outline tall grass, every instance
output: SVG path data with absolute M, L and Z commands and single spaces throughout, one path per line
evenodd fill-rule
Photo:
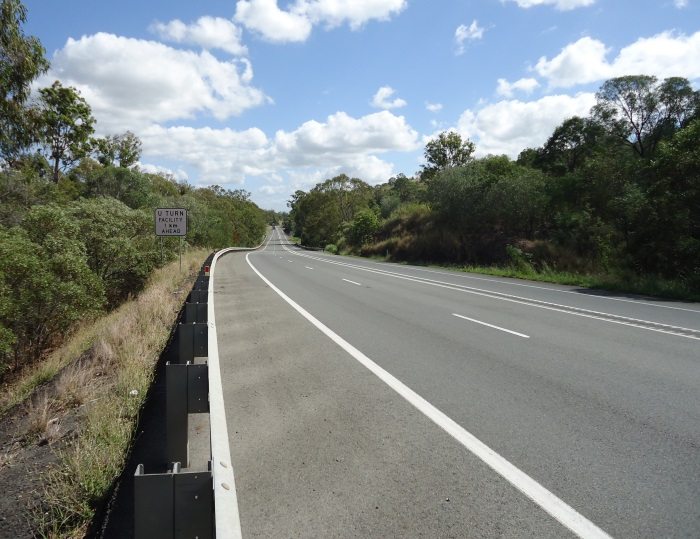
M 96 508 L 122 470 L 142 404 L 153 378 L 155 366 L 188 291 L 208 253 L 203 250 L 193 250 L 183 255 L 183 272 L 179 272 L 177 262 L 154 272 L 142 293 L 126 302 L 113 312 L 85 326 L 46 361 L 51 365 L 44 370 L 37 368 L 44 378 L 61 371 L 62 375 L 54 383 L 52 399 L 67 413 L 76 406 L 83 405 L 76 437 L 58 452 L 58 464 L 46 474 L 44 496 L 31 517 L 39 536 L 59 538 L 83 537 Z M 25 381 L 16 389 L 10 402 L 16 402 L 28 392 L 31 381 Z M 37 414 L 39 425 L 43 425 L 44 414 Z M 31 379 L 40 379 L 35 373 Z

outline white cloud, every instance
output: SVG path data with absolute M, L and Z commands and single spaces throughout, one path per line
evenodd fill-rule
M 405 100 L 398 98 L 391 100 L 390 99 L 395 93 L 394 89 L 388 86 L 383 86 L 378 89 L 371 102 L 371 105 L 377 108 L 388 109 L 400 108 L 405 106 L 408 104 Z
M 165 23 L 157 22 L 153 23 L 149 29 L 163 40 L 179 43 L 194 44 L 207 49 L 220 49 L 233 55 L 239 56 L 247 54 L 247 49 L 241 42 L 241 30 L 229 20 L 218 17 L 203 16 L 193 23 L 188 25 L 177 19 Z
M 158 174 L 170 176 L 179 181 L 184 181 L 188 179 L 188 175 L 185 171 L 181 169 L 173 170 L 169 168 L 163 166 L 147 163 L 140 163 L 140 162 L 136 164 L 142 172 L 154 174 Z
M 402 11 L 407 5 L 406 0 L 297 0 L 285 10 L 279 7 L 276 0 L 238 0 L 234 19 L 249 29 L 258 33 L 268 40 L 275 42 L 301 42 L 308 38 L 314 25 L 323 24 L 330 28 L 338 26 L 347 22 L 352 29 L 356 30 L 370 20 L 387 20 L 393 15 Z
M 465 50 L 465 41 L 470 41 L 482 39 L 484 32 L 484 28 L 479 26 L 476 18 L 468 27 L 465 25 L 461 25 L 456 29 L 455 34 L 456 54 L 459 55 L 463 54 Z
M 304 41 L 309 37 L 312 27 L 311 22 L 305 14 L 301 13 L 281 10 L 277 5 L 277 0 L 239 0 L 236 5 L 235 20 L 242 24 L 248 29 L 259 33 L 266 39 L 273 42 L 299 42 Z
M 260 129 L 253 128 L 242 131 L 237 131 L 227 128 L 220 129 L 184 127 L 165 127 L 154 124 L 139 133 L 143 143 L 143 154 L 150 159 L 159 158 L 184 164 L 197 171 L 199 183 L 217 183 L 222 184 L 243 183 L 245 176 L 257 176 L 271 172 L 270 156 L 271 152 L 270 141 Z
M 278 131 L 272 139 L 256 128 L 239 131 L 228 129 L 150 126 L 137 134 L 142 138 L 144 159 L 157 162 L 161 160 L 177 164 L 197 172 L 193 175 L 199 183 L 240 184 L 248 177 L 271 179 L 279 185 L 281 178 L 294 175 L 307 177 L 313 171 L 326 178 L 343 172 L 373 183 L 385 181 L 393 174 L 393 164 L 378 158 L 379 154 L 396 151 L 412 151 L 418 148 L 418 135 L 406 122 L 404 118 L 383 111 L 355 119 L 342 111 L 328 117 L 325 122 L 309 121 L 290 132 Z M 263 193 L 272 194 L 267 188 Z
M 443 105 L 439 103 L 435 103 L 427 102 L 425 104 L 427 110 L 434 113 L 441 111 L 443 107 Z
M 467 109 L 460 117 L 457 128 L 460 133 L 476 143 L 477 155 L 481 156 L 489 154 L 506 154 L 514 159 L 524 148 L 541 146 L 551 135 L 554 129 L 566 119 L 576 115 L 585 117 L 595 103 L 594 93 L 581 93 L 574 96 L 562 95 L 547 96 L 534 101 L 506 100 L 484 106 L 475 112 Z
M 325 122 L 308 121 L 292 132 L 278 131 L 275 136 L 275 153 L 281 167 L 297 169 L 308 167 L 323 170 L 327 174 L 335 175 L 341 172 L 358 176 L 367 181 L 374 183 L 387 180 L 393 172 L 393 165 L 378 158 L 376 155 L 392 151 L 413 151 L 419 147 L 418 134 L 407 123 L 404 117 L 395 115 L 385 110 L 358 118 L 354 118 L 343 112 L 338 112 L 328 117 Z
M 674 6 L 678 9 L 683 9 L 688 6 L 688 0 L 674 0 Z
M 700 31 L 688 36 L 675 34 L 671 32 L 664 32 L 648 38 L 641 38 L 620 50 L 611 63 L 607 59 L 610 50 L 600 41 L 586 36 L 564 47 L 561 52 L 550 60 L 545 57 L 540 58 L 534 69 L 540 75 L 547 78 L 551 87 L 566 87 L 598 81 L 618 76 L 642 74 L 654 75 L 660 78 L 678 76 L 695 79 L 700 77 Z
M 55 53 L 50 70 L 36 85 L 46 86 L 56 79 L 77 88 L 90 104 L 98 121 L 97 127 L 102 133 L 130 129 L 136 132 L 149 124 L 194 117 L 200 113 L 210 114 L 219 119 L 224 119 L 269 101 L 262 91 L 250 85 L 253 76 L 251 64 L 247 59 L 220 61 L 207 51 L 198 52 L 178 50 L 157 42 L 128 38 L 105 33 L 100 33 L 75 40 L 69 38 L 64 47 Z
M 346 22 L 355 30 L 371 20 L 387 20 L 393 15 L 400 13 L 407 5 L 407 0 L 297 0 L 297 9 L 306 14 L 312 22 L 326 24 L 331 27 L 338 26 Z
M 505 79 L 499 78 L 496 92 L 499 95 L 506 97 L 512 97 L 516 90 L 530 95 L 539 85 L 538 81 L 533 78 L 522 78 L 512 83 L 509 82 Z
M 416 149 L 418 135 L 407 123 L 403 116 L 396 116 L 386 110 L 355 119 L 344 112 L 338 112 L 328 117 L 326 122 L 308 121 L 292 132 L 278 131 L 275 136 L 277 152 L 286 156 L 287 162 L 307 165 L 314 163 L 320 165 L 328 157 L 330 164 L 335 159 L 347 156 L 369 155 L 389 151 L 407 151 Z
M 572 10 L 581 7 L 586 7 L 594 4 L 596 0 L 509 0 L 515 2 L 520 8 L 529 8 L 542 5 L 552 5 L 557 9 L 563 11 Z

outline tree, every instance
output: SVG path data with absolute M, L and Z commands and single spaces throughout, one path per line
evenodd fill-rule
M 438 134 L 438 139 L 433 139 L 426 144 L 424 154 L 427 164 L 422 166 L 420 175 L 423 180 L 430 179 L 439 171 L 454 167 L 463 166 L 472 161 L 475 148 L 474 143 L 467 139 L 463 140 L 459 134 L 453 131 Z
M 48 69 L 48 63 L 44 56 L 45 52 L 38 38 L 23 35 L 21 25 L 26 22 L 27 13 L 26 8 L 20 0 L 1 0 L 0 5 L 0 159 L 12 164 L 18 157 L 33 141 L 33 128 L 31 114 L 24 106 L 29 96 L 31 82 Z
M 609 133 L 632 147 L 635 153 L 642 157 L 651 157 L 661 139 L 670 136 L 696 114 L 700 93 L 693 91 L 686 79 L 675 77 L 665 79 L 660 85 L 656 77 L 644 75 L 619 77 L 606 81 L 596 95 L 597 104 L 592 108 L 593 118 L 605 126 Z
M 127 131 L 120 135 L 109 135 L 102 138 L 97 138 L 92 140 L 92 147 L 98 161 L 104 165 L 117 165 L 123 168 L 128 168 L 134 165 L 140 157 L 142 145 L 141 141 L 132 131 Z
M 86 155 L 90 149 L 89 139 L 93 132 L 95 120 L 91 114 L 90 106 L 73 87 L 63 87 L 59 81 L 55 81 L 51 87 L 39 89 L 39 118 L 41 142 L 52 164 L 54 182 L 58 182 L 61 165 L 65 169 Z
M 590 157 L 601 144 L 605 134 L 603 127 L 595 121 L 574 116 L 564 121 L 554 132 L 537 154 L 533 161 L 534 165 L 548 172 L 558 175 L 572 172 L 580 166 L 586 158 Z

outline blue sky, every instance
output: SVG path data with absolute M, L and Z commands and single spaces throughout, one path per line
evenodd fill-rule
M 626 1 L 622 0 L 214 0 L 207 1 L 159 0 L 110 2 L 25 0 L 30 15 L 25 31 L 40 38 L 52 63 L 51 71 L 38 82 L 42 87 L 57 79 L 78 89 L 93 107 L 99 135 L 133 130 L 143 141 L 142 169 L 166 171 L 193 184 L 245 188 L 260 207 L 284 210 L 291 193 L 343 172 L 377 185 L 398 173 L 413 174 L 420 168 L 424 143 L 441 130 L 454 129 L 475 142 L 478 155 L 506 154 L 514 158 L 523 148 L 541 145 L 557 125 L 574 114 L 586 115 L 603 80 L 630 73 L 688 77 L 697 88 L 700 77 L 700 10 L 697 0 Z

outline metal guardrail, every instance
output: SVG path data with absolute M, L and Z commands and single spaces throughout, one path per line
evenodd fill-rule
M 214 307 L 214 278 L 218 259 L 229 252 L 255 250 L 265 242 L 254 248 L 229 248 L 218 251 L 212 258 L 207 274 L 204 266 L 189 295 L 175 333 L 175 360 L 166 364 L 166 426 L 165 455 L 168 466 L 167 472 L 147 474 L 142 464 L 138 465 L 134 477 L 134 530 L 136 539 L 178 539 L 182 538 L 217 539 L 241 539 L 240 522 L 223 396 Z M 208 413 L 210 428 L 210 460 L 206 471 L 180 471 L 189 465 L 188 417 L 195 413 Z

